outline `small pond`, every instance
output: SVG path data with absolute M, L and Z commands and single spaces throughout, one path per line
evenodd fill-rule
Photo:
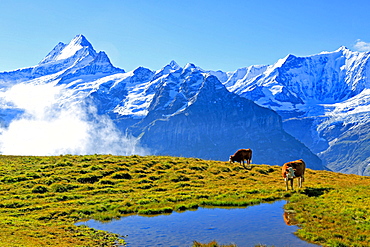
M 93 220 L 77 223 L 77 225 L 86 225 L 93 228 L 128 236 L 124 238 L 128 247 L 161 246 L 182 246 L 187 247 L 191 246 L 194 240 L 203 243 L 207 243 L 215 239 L 220 244 L 235 244 L 240 247 L 249 246 L 253 246 L 260 244 L 277 247 L 284 246 L 317 246 L 306 242 L 300 239 L 293 234 L 299 227 L 292 225 L 287 225 L 287 215 L 283 208 L 286 201 L 279 201 L 272 203 L 266 203 L 245 208 L 200 208 L 194 211 L 174 212 L 168 215 L 162 215 L 149 217 L 134 215 L 104 223 Z

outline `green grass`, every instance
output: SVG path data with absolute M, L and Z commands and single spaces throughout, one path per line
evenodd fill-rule
M 298 194 L 293 196 L 286 208 L 295 210 L 297 214 L 296 218 L 303 229 L 298 230 L 297 235 L 302 238 L 325 246 L 370 246 L 370 195 L 369 190 L 370 188 L 369 177 L 360 177 L 347 175 L 345 180 L 340 180 L 341 184 L 338 186 L 318 192 L 320 196 L 310 196 L 311 193 L 305 194 Z M 339 174 L 331 174 L 333 177 Z
M 215 161 L 207 161 L 199 159 L 155 156 L 123 156 L 101 155 L 75 156 L 71 155 L 42 157 L 14 156 L 0 156 L 0 246 L 112 246 L 124 243 L 120 236 L 82 226 L 75 226 L 74 223 L 86 219 L 94 219 L 104 221 L 130 214 L 140 214 L 144 215 L 163 214 L 206 206 L 248 206 L 280 199 L 288 199 L 292 201 L 285 207 L 296 212 L 297 220 L 302 228 L 296 233 L 300 238 L 326 246 L 370 246 L 369 199 L 370 178 L 308 169 L 303 190 L 286 192 L 281 176 L 281 168 L 277 166 L 253 165 L 251 170 L 247 170 L 237 164 Z

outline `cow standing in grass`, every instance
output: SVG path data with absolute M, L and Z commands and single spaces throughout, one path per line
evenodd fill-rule
M 299 188 L 302 188 L 302 184 L 304 180 L 304 175 L 306 166 L 304 161 L 302 159 L 294 161 L 293 161 L 286 163 L 282 166 L 282 175 L 286 184 L 286 190 L 288 190 L 288 184 L 290 180 L 291 186 L 292 191 L 293 189 L 293 180 L 294 178 L 298 178 L 298 182 Z
M 250 149 L 239 149 L 235 154 L 230 156 L 230 163 L 237 162 L 239 162 L 241 164 L 242 161 L 243 163 L 243 167 L 247 169 L 245 166 L 244 160 L 246 160 L 249 167 L 250 169 L 251 167 L 251 165 L 250 165 L 252 158 L 252 150 Z

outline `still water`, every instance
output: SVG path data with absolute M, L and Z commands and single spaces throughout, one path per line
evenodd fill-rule
M 135 215 L 122 218 L 105 223 L 93 220 L 85 222 L 77 223 L 77 225 L 86 225 L 93 228 L 128 236 L 124 238 L 128 247 L 160 246 L 187 247 L 191 246 L 194 240 L 203 243 L 207 243 L 215 239 L 220 244 L 235 244 L 239 247 L 250 246 L 261 244 L 278 247 L 309 246 L 317 246 L 306 242 L 298 238 L 293 234 L 299 227 L 292 225 L 287 225 L 283 207 L 286 201 L 279 201 L 272 203 L 266 203 L 245 208 L 200 208 L 195 211 L 175 212 L 169 215 L 162 215 L 151 217 L 147 217 Z

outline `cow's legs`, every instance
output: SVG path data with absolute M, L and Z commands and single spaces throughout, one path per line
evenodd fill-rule
M 302 176 L 298 178 L 299 184 L 299 188 L 302 188 L 302 183 L 304 178 L 302 177 L 304 176 Z
M 289 188 L 289 181 L 290 183 L 292 191 L 293 189 L 293 179 L 285 178 L 286 185 L 286 189 L 288 192 Z
M 293 185 L 293 179 L 290 179 L 291 187 L 292 190 L 294 190 Z
M 245 161 L 243 158 L 243 165 L 245 169 L 249 169 L 247 168 L 251 169 L 250 160 L 247 159 L 247 161 L 246 159 L 248 167 L 245 166 Z
M 285 178 L 286 190 L 287 192 L 289 190 L 288 185 L 288 178 Z

